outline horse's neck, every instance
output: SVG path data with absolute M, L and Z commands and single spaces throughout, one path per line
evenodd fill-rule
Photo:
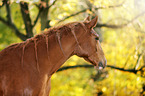
M 69 57 L 73 55 L 72 52 L 73 54 L 74 48 L 75 48 L 77 43 L 76 42 L 75 38 L 74 38 L 73 34 L 69 34 L 72 32 L 66 32 L 68 31 L 72 31 L 70 30 L 63 30 L 61 33 L 62 34 L 60 38 L 59 34 L 61 34 L 58 32 L 52 35 L 51 35 L 46 39 L 40 41 L 37 46 L 38 64 L 39 66 L 37 67 L 40 67 L 40 72 L 43 71 L 43 72 L 49 74 L 47 75 L 51 75 L 60 68 L 60 67 Z

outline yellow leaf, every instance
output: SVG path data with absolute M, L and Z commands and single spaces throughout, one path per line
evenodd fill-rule
M 105 87 L 103 87 L 102 90 L 104 92 L 108 89 Z

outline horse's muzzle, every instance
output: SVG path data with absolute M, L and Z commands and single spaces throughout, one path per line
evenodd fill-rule
M 98 65 L 98 67 L 102 67 L 104 69 L 106 67 L 107 61 L 105 60 L 104 64 L 103 62 L 99 62 Z

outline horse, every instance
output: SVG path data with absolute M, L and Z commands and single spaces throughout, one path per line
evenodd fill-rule
M 73 22 L 62 25 L 48 29 L 48 30 L 29 39 L 23 42 L 14 44 L 9 46 L 0 52 L 0 96 L 49 96 L 50 90 L 51 89 L 50 84 L 51 77 L 60 67 L 67 59 L 74 55 L 76 55 L 83 58 L 95 66 L 99 66 L 104 68 L 106 65 L 106 60 L 103 51 L 99 42 L 99 35 L 92 29 L 96 26 L 98 18 L 96 15 L 95 19 L 90 20 L 88 16 L 84 21 L 80 22 Z

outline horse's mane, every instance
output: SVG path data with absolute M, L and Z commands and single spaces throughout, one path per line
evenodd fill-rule
M 66 56 L 62 47 L 60 39 L 61 39 L 61 35 L 60 37 L 61 32 L 65 31 L 68 32 L 72 33 L 74 36 L 78 44 L 78 41 L 74 32 L 74 31 L 73 27 L 81 22 L 71 22 L 73 23 L 68 23 L 60 26 L 49 28 L 48 30 L 44 31 L 40 34 L 36 35 L 35 36 L 31 38 L 26 40 L 27 41 L 22 42 L 23 44 L 22 43 L 23 49 L 22 54 L 22 58 L 21 62 L 23 66 L 23 57 L 25 49 L 25 48 L 29 42 L 32 42 L 33 40 L 35 47 L 34 45 L 35 50 L 35 54 L 36 58 L 35 56 L 36 59 L 38 72 L 39 70 L 40 72 L 39 67 L 38 61 L 37 46 L 37 41 L 43 39 L 45 39 L 46 43 L 47 49 L 48 60 L 50 61 L 48 49 L 49 46 L 48 41 L 49 36 L 54 35 L 56 35 L 59 45 L 64 56 Z
M 14 44 L 9 46 L 10 47 L 5 48 L 8 49 L 14 49 L 18 47 L 21 47 L 22 49 L 22 53 L 19 54 L 23 54 L 21 56 L 21 63 L 23 67 L 24 60 L 23 62 L 25 51 L 26 46 L 31 42 L 33 42 L 35 51 L 35 56 L 37 64 L 36 66 L 38 71 L 40 71 L 39 69 L 38 58 L 37 47 L 37 43 L 38 41 L 43 39 L 44 40 L 45 40 L 47 48 L 47 50 L 48 60 L 50 61 L 48 49 L 49 46 L 48 41 L 49 36 L 54 35 L 56 35 L 58 42 L 62 52 L 63 52 L 63 53 L 65 57 L 65 54 L 62 47 L 60 39 L 61 39 L 61 35 L 60 37 L 61 32 L 65 31 L 67 32 L 71 32 L 69 33 L 73 34 L 74 37 L 77 43 L 79 43 L 76 37 L 74 30 L 75 25 L 80 24 L 83 26 L 81 22 L 71 22 L 73 23 L 69 23 L 59 26 L 50 28 L 45 31 L 41 31 L 43 32 L 39 34 L 34 36 L 35 37 L 32 37 L 23 42 Z
M 70 23 L 69 23 L 57 26 L 52 27 L 44 31 L 42 31 L 42 34 L 47 34 L 49 36 L 53 34 L 54 33 L 58 32 L 59 29 L 61 31 L 64 27 L 67 32 L 67 28 L 71 28 L 69 26 L 73 25 L 72 26 L 75 24 L 75 25 L 81 22 L 72 22 Z M 37 36 L 37 35 L 36 34 L 36 36 Z
M 37 40 L 41 38 L 42 37 L 44 37 L 44 35 L 48 36 L 48 37 L 52 35 L 54 35 L 54 33 L 57 33 L 59 29 L 63 30 L 60 28 L 66 28 L 64 30 L 68 31 L 66 30 L 68 30 L 67 27 L 70 28 L 67 26 L 72 25 L 75 23 L 81 23 L 79 22 L 72 22 L 70 23 L 69 23 L 57 26 L 52 27 L 44 31 L 41 31 L 41 33 L 36 35 L 33 37 L 29 38 L 25 41 L 19 43 L 15 43 L 11 45 L 4 49 L 6 49 L 9 48 L 7 49 L 14 47 L 15 47 L 15 48 L 19 46 L 19 45 L 24 46 L 26 42 L 28 45 L 29 42 L 34 40 L 37 39 Z M 60 30 L 60 32 L 61 32 L 61 31 Z

